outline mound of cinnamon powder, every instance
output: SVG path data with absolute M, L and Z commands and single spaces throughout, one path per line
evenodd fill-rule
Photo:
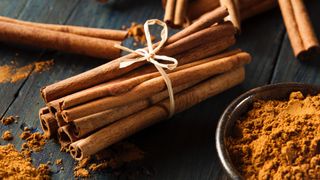
M 246 117 L 237 121 L 233 131 L 235 133 L 228 140 L 227 144 L 230 155 L 235 165 L 238 169 L 245 179 L 320 179 L 320 94 L 316 96 L 310 96 L 304 97 L 301 92 L 292 92 L 288 101 L 278 101 L 274 100 L 268 101 L 258 101 L 254 103 L 252 110 L 247 113 Z
M 30 157 L 26 157 L 21 151 L 21 153 L 11 144 L 9 144 L 4 146 L 0 146 L 0 179 L 29 179 L 40 180 L 50 179 L 49 175 L 50 171 L 48 166 L 44 164 L 42 164 L 37 168 L 32 165 Z

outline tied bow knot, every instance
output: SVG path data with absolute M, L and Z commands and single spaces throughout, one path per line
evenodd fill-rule
M 161 55 L 157 55 L 157 53 L 164 45 L 167 40 L 168 36 L 168 30 L 167 25 L 163 22 L 159 20 L 155 19 L 151 19 L 153 20 L 149 20 L 144 24 L 144 28 L 147 44 L 147 50 L 145 49 L 141 49 L 133 50 L 123 46 L 119 45 L 115 45 L 115 47 L 128 52 L 134 53 L 141 56 L 141 57 L 133 59 L 128 59 L 121 61 L 119 66 L 120 68 L 124 68 L 138 62 L 145 61 L 152 63 L 156 68 L 159 72 L 163 78 L 166 84 L 168 90 L 170 102 L 169 111 L 169 117 L 173 116 L 175 109 L 174 94 L 170 78 L 164 69 L 172 70 L 176 68 L 178 64 L 178 61 L 174 58 L 167 56 Z M 163 27 L 161 31 L 161 41 L 154 46 L 152 43 L 151 36 L 149 29 L 149 25 L 154 25 L 157 24 Z M 169 64 L 165 63 L 160 63 L 158 60 L 169 62 Z

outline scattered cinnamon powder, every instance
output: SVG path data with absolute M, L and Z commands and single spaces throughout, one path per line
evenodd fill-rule
M 58 159 L 55 161 L 56 165 L 62 165 L 63 162 L 62 159 Z
M 42 179 L 40 180 L 50 179 L 49 175 L 50 171 L 48 166 L 44 164 L 42 164 L 37 168 L 36 168 L 32 165 L 30 157 L 26 157 L 23 153 L 19 153 L 12 144 L 9 144 L 5 146 L 0 146 L 0 175 L 1 179 L 32 179 L 37 180 Z
M 21 133 L 20 136 L 21 139 L 25 140 L 32 135 L 29 131 L 25 131 Z
M 27 145 L 32 151 L 37 152 L 41 151 L 46 143 L 46 139 L 45 136 L 38 132 L 32 134 L 30 134 L 32 135 L 28 134 L 25 140 L 27 141 Z M 28 132 L 24 132 L 22 134 L 26 133 Z
M 228 149 L 232 159 L 241 174 L 247 179 L 320 179 L 320 94 L 315 96 L 308 96 L 305 98 L 301 92 L 292 92 L 288 101 L 279 101 L 275 100 L 265 101 L 258 101 L 254 103 L 253 108 L 243 119 L 237 121 L 233 131 L 235 133 L 228 140 Z
M 145 35 L 144 26 L 142 24 L 138 24 L 134 22 L 132 24 L 131 22 L 131 26 L 128 30 L 128 35 L 129 37 L 133 37 L 135 41 L 145 45 L 146 43 L 146 39 Z M 151 37 L 152 42 L 155 38 L 155 36 L 151 36 Z
M 12 133 L 8 130 L 6 131 L 2 134 L 2 139 L 6 141 L 9 141 L 13 139 Z
M 108 168 L 113 169 L 119 168 L 120 167 L 127 163 L 138 160 L 142 159 L 144 155 L 144 152 L 139 149 L 136 145 L 129 143 L 125 142 L 121 142 L 114 145 L 100 152 L 96 155 L 94 159 L 90 158 L 84 158 L 83 160 L 79 161 L 77 165 L 74 169 L 74 176 L 77 177 L 86 177 L 90 176 L 90 175 L 89 171 L 93 172 L 103 170 Z M 93 163 L 89 162 L 93 160 Z
M 2 118 L 1 122 L 3 123 L 1 124 L 8 125 L 12 123 L 15 122 L 16 119 L 12 116 L 10 116 Z
M 45 61 L 35 62 L 22 67 L 18 67 L 15 65 L 6 65 L 0 66 L 0 83 L 5 83 L 9 82 L 13 83 L 25 78 L 29 76 L 30 73 L 35 72 L 41 72 L 49 70 L 50 68 L 53 64 L 54 63 L 53 60 L 47 60 L 49 61 Z

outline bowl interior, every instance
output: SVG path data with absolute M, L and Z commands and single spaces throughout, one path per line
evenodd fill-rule
M 243 179 L 233 164 L 226 148 L 226 138 L 232 136 L 233 128 L 235 121 L 239 119 L 243 116 L 252 108 L 253 102 L 259 99 L 262 100 L 287 100 L 291 92 L 297 91 L 301 91 L 305 95 L 317 95 L 320 91 L 320 86 L 307 84 L 297 83 L 280 83 L 256 88 L 249 91 L 240 96 L 231 103 L 224 112 L 219 121 L 216 132 L 216 146 L 219 158 L 225 170 L 231 179 Z

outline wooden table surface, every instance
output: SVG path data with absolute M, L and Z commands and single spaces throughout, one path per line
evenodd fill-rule
M 246 67 L 246 79 L 244 83 L 230 90 L 199 104 L 188 110 L 175 116 L 171 119 L 147 129 L 128 139 L 138 145 L 145 153 L 145 157 L 142 161 L 130 166 L 144 167 L 149 174 L 145 173 L 135 179 L 226 179 L 215 149 L 215 143 L 214 138 L 216 125 L 220 116 L 224 109 L 231 101 L 242 93 L 255 87 L 271 83 L 284 82 L 291 82 L 320 83 L 320 58 L 310 62 L 302 62 L 294 58 L 292 51 L 279 10 L 276 9 L 243 22 L 243 32 L 239 37 L 236 46 L 252 54 L 253 62 Z M 0 0 L 0 15 L 32 21 L 51 23 L 81 25 L 85 26 L 120 29 L 122 25 L 130 26 L 131 22 L 143 23 L 146 19 L 155 18 L 162 19 L 163 11 L 160 0 L 114 0 L 105 5 L 98 3 L 94 0 Z M 21 127 L 25 125 L 36 128 L 41 132 L 38 120 L 38 109 L 44 105 L 39 93 L 41 87 L 77 74 L 92 68 L 105 62 L 100 60 L 50 51 L 37 51 L 25 48 L 9 46 L 0 42 L 0 65 L 10 64 L 10 61 L 15 60 L 21 65 L 27 64 L 36 61 L 54 59 L 55 65 L 48 71 L 40 73 L 34 73 L 23 80 L 13 83 L 0 84 L 0 116 L 16 115 L 20 116 L 18 124 L 7 126 L 0 126 L 0 133 L 10 129 L 16 136 L 22 132 Z M 35 163 L 51 161 L 60 158 L 64 159 L 64 171 L 60 171 L 53 165 L 53 179 L 72 179 L 74 162 L 68 154 L 59 152 L 58 145 L 50 141 L 42 152 L 31 155 Z M 307 4 L 316 33 L 320 36 L 320 0 L 309 0 Z M 116 177 L 105 171 L 91 175 L 92 179 L 127 179 L 123 176 Z M 21 142 L 20 138 L 15 138 L 12 142 L 20 148 Z M 1 144 L 7 143 L 1 140 Z M 128 41 L 127 45 L 133 44 Z

